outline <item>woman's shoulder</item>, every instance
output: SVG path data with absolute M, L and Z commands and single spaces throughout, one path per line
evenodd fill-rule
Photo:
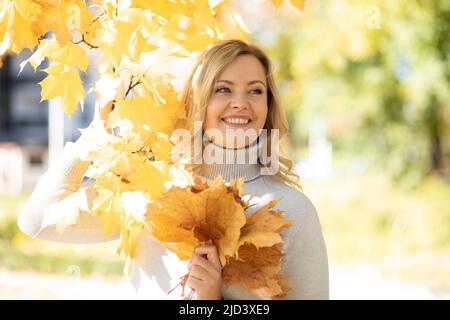
M 280 200 L 275 208 L 281 210 L 285 211 L 285 217 L 297 219 L 302 215 L 316 215 L 316 209 L 310 198 L 301 191 L 285 183 L 276 177 L 267 175 L 265 176 L 261 176 L 254 180 L 253 180 L 246 184 L 244 191 L 255 196 L 257 201 L 262 205 L 264 205 L 270 201 L 278 199 Z

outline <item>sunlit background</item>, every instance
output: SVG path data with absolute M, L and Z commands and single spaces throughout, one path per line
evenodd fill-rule
M 284 107 L 288 116 L 291 133 L 285 145 L 286 153 L 293 159 L 305 193 L 314 203 L 319 214 L 327 246 L 330 266 L 330 298 L 338 299 L 450 299 L 450 0 L 385 0 L 363 1 L 359 0 L 307 1 L 304 14 L 294 9 L 286 0 L 276 11 L 270 1 L 235 1 L 239 11 L 252 34 L 253 41 L 264 49 L 273 60 Z M 22 206 L 64 141 L 75 141 L 79 135 L 77 128 L 85 128 L 92 121 L 94 95 L 87 95 L 84 112 L 77 111 L 70 120 L 47 102 L 40 102 L 40 88 L 37 84 L 46 75 L 27 66 L 18 78 L 19 63 L 31 54 L 26 50 L 20 57 L 10 56 L 4 59 L 0 74 L 0 298 L 47 298 L 51 299 L 78 298 L 133 298 L 133 291 L 122 275 L 122 259 L 115 253 L 116 242 L 93 245 L 69 245 L 31 239 L 18 229 L 16 219 Z

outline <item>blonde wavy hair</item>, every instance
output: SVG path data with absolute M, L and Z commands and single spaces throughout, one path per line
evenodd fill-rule
M 285 115 L 281 107 L 279 95 L 274 78 L 271 63 L 269 59 L 263 51 L 256 46 L 240 40 L 225 40 L 219 42 L 202 52 L 195 63 L 183 89 L 181 99 L 185 106 L 186 110 L 186 121 L 182 126 L 186 129 L 190 130 L 192 139 L 191 146 L 193 146 L 194 137 L 203 132 L 194 132 L 194 121 L 201 121 L 203 124 L 207 104 L 213 93 L 214 85 L 215 82 L 226 67 L 239 56 L 244 55 L 251 55 L 257 58 L 263 66 L 265 71 L 268 88 L 268 112 L 266 121 L 264 127 L 267 131 L 267 140 L 268 146 L 271 146 L 270 139 L 272 129 L 278 129 L 280 142 L 287 135 L 288 131 L 288 123 Z M 292 171 L 292 161 L 285 156 L 279 154 L 279 169 L 275 176 L 288 185 L 302 191 L 299 176 Z M 271 151 L 269 147 L 267 156 L 271 157 Z

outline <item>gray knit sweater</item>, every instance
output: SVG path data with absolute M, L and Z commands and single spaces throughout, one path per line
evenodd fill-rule
M 288 277 L 290 290 L 285 299 L 329 299 L 328 265 L 326 249 L 319 220 L 314 206 L 304 194 L 285 184 L 273 176 L 261 175 L 259 164 L 226 164 L 202 165 L 195 171 L 209 180 L 220 174 L 227 181 L 233 178 L 244 177 L 244 193 L 255 195 L 250 202 L 256 204 L 245 211 L 248 216 L 272 200 L 281 198 L 275 209 L 285 211 L 284 216 L 293 220 L 294 224 L 283 233 L 284 241 L 283 247 L 285 254 L 282 261 L 282 273 Z M 72 243 L 93 243 L 119 239 L 116 233 L 108 239 L 104 239 L 100 219 L 82 211 L 78 220 L 74 225 L 68 227 L 62 235 L 58 234 L 54 224 L 41 229 L 44 213 L 46 208 L 70 195 L 80 187 L 84 175 L 90 164 L 78 159 L 78 143 L 67 142 L 58 162 L 43 175 L 19 216 L 18 223 L 21 230 L 30 236 L 53 241 Z M 132 266 L 130 281 L 136 289 L 136 298 L 159 299 L 179 299 L 179 295 L 175 294 L 168 295 L 167 292 L 176 285 L 187 271 L 186 262 L 178 260 L 177 256 L 143 233 L 138 242 Z M 238 285 L 228 286 L 222 285 L 222 294 L 225 299 L 258 299 L 254 295 Z

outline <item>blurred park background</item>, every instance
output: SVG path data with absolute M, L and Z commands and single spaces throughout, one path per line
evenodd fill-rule
M 269 0 L 235 1 L 244 21 L 252 33 L 252 40 L 263 48 L 273 60 L 284 107 L 288 116 L 291 132 L 285 147 L 286 152 L 295 162 L 295 171 L 300 175 L 304 191 L 317 207 L 327 246 L 330 265 L 331 298 L 418 299 L 449 299 L 450 292 L 450 0 L 381 0 L 363 1 L 359 0 L 307 1 L 304 13 L 294 10 L 287 0 L 276 10 Z M 29 56 L 30 51 L 17 56 L 5 57 L 0 74 L 0 298 L 129 298 L 133 296 L 122 275 L 123 260 L 115 253 L 115 243 L 76 245 L 52 243 L 27 237 L 17 228 L 17 215 L 36 183 L 65 141 L 73 141 L 79 137 L 78 128 L 85 128 L 93 118 L 93 95 L 87 95 L 84 112 L 78 110 L 70 120 L 49 102 L 40 102 L 40 88 L 37 84 L 46 74 L 35 73 L 29 65 L 17 78 L 20 62 Z

